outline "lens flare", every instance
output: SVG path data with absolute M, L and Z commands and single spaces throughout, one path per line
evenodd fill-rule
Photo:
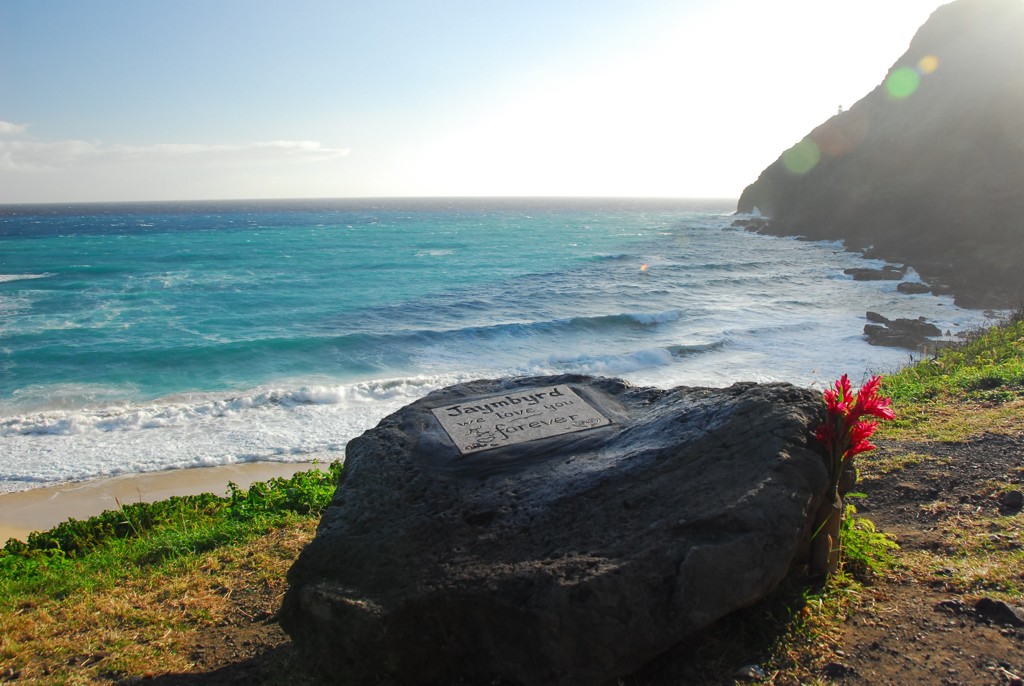
M 795 174 L 805 174 L 817 165 L 821 157 L 821 152 L 819 147 L 812 139 L 804 139 L 784 152 L 782 156 L 782 161 L 787 170 Z
M 886 80 L 885 85 L 887 91 L 890 97 L 894 99 L 901 100 L 906 98 L 913 94 L 918 88 L 920 84 L 920 77 L 915 69 L 908 67 L 901 67 L 892 71 Z
M 933 55 L 927 55 L 920 60 L 918 64 L 918 70 L 923 74 L 931 74 L 939 67 L 939 61 L 937 57 Z
M 641 264 L 640 267 L 640 271 L 642 272 L 646 272 L 648 269 L 648 264 Z

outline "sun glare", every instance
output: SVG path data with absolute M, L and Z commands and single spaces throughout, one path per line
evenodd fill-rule
M 931 1 L 902 2 L 895 10 L 889 1 L 869 0 L 855 12 L 808 0 L 795 0 L 784 6 L 785 28 L 780 32 L 779 7 L 743 0 L 705 7 L 702 13 L 688 12 L 638 49 L 612 54 L 586 72 L 553 66 L 546 74 L 472 117 L 472 125 L 452 129 L 419 152 L 416 174 L 429 193 L 448 185 L 464 188 L 468 193 L 543 194 L 549 188 L 554 194 L 735 195 L 783 150 L 786 167 L 803 174 L 818 163 L 823 151 L 803 136 L 835 113 L 837 105 L 850 105 L 876 87 L 935 4 Z M 885 85 L 892 98 L 908 98 L 918 87 L 921 77 L 936 70 L 939 61 L 930 55 L 914 69 L 896 70 Z M 879 54 L 878 44 L 889 45 L 888 54 Z

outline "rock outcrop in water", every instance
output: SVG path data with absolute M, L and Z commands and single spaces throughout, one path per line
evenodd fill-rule
M 1024 22 L 1024 3 L 1019 0 L 959 0 L 937 9 L 913 39 L 907 52 L 894 63 L 884 82 L 856 104 L 826 121 L 772 164 L 742 193 L 737 210 L 747 214 L 756 208 L 771 218 L 766 230 L 779 235 L 802 235 L 812 239 L 845 239 L 848 247 L 913 266 L 928 281 L 948 283 L 961 304 L 972 306 L 1015 306 L 1024 298 Z
M 343 480 L 314 537 L 293 567 L 279 620 L 306 658 L 341 683 L 476 683 L 598 685 L 632 671 L 723 615 L 760 600 L 788 574 L 809 538 L 811 519 L 828 486 L 824 458 L 807 444 L 822 409 L 820 393 L 783 384 L 738 384 L 726 389 L 678 388 L 670 391 L 633 387 L 618 380 L 566 376 L 471 382 L 438 391 L 400 410 L 348 445 Z M 460 450 L 438 420 L 442 416 L 456 424 Z M 517 433 L 529 431 L 526 441 L 514 442 Z
M 903 318 L 889 319 L 875 312 L 869 311 L 865 314 L 869 322 L 864 327 L 864 333 L 868 342 L 873 345 L 896 347 L 901 347 L 919 351 L 934 350 L 940 345 L 931 339 L 942 335 L 942 331 L 934 324 L 922 318 L 914 319 Z

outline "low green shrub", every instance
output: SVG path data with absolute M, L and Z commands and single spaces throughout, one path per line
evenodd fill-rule
M 168 560 L 197 554 L 225 545 L 246 540 L 301 517 L 317 517 L 327 507 L 341 479 L 342 463 L 334 462 L 325 472 L 318 469 L 295 473 L 291 478 L 277 478 L 242 489 L 232 482 L 225 497 L 207 493 L 200 495 L 170 498 L 159 502 L 126 504 L 85 520 L 70 519 L 47 531 L 31 533 L 25 542 L 11 538 L 0 551 L 0 596 L 16 587 L 22 590 L 34 589 L 58 597 L 90 584 L 101 583 L 129 570 L 160 564 Z

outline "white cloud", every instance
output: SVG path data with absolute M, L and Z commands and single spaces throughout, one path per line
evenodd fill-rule
M 16 124 L 6 121 L 0 120 L 0 135 L 14 135 L 24 133 L 28 127 L 24 124 Z
M 19 140 L 11 141 L 0 140 L 0 169 L 19 171 L 39 171 L 62 168 L 71 165 L 74 160 L 88 156 L 91 144 L 81 141 L 65 141 L 54 143 L 45 143 Z
M 98 142 L 71 140 L 49 142 L 29 140 L 0 141 L 0 168 L 12 171 L 50 171 L 83 167 L 173 163 L 218 167 L 315 163 L 333 160 L 349 155 L 350 149 L 326 147 L 316 141 L 265 141 L 242 144 L 157 144 L 140 146 L 108 145 Z M 0 122 L 0 133 L 5 131 L 4 122 Z M 15 125 L 8 125 L 15 131 Z
M 329 148 L 316 141 L 295 141 L 279 140 L 256 142 L 238 145 L 218 144 L 158 144 L 146 146 L 112 146 L 108 148 L 98 148 L 96 153 L 107 159 L 150 159 L 156 161 L 169 158 L 180 160 L 187 158 L 212 164 L 225 165 L 293 162 L 300 163 L 327 161 L 347 156 L 350 148 Z

